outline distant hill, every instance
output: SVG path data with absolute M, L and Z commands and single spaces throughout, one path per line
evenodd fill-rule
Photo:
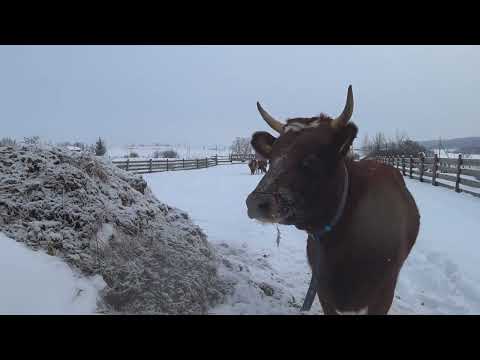
M 454 149 L 463 152 L 480 153 L 480 137 L 465 137 L 463 138 L 445 139 L 441 139 L 442 147 L 448 149 Z M 439 140 L 437 139 L 435 140 L 419 141 L 417 142 L 429 149 L 434 149 L 438 148 Z

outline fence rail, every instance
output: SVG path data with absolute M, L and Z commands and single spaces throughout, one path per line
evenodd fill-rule
M 391 156 L 376 157 L 376 160 L 399 169 L 403 176 L 408 176 L 409 178 L 416 179 L 422 182 L 429 182 L 434 186 L 439 186 L 451 189 L 459 193 L 465 192 L 480 198 L 480 159 L 463 159 L 461 153 L 456 159 L 452 158 L 439 158 L 436 154 L 433 158 L 419 157 Z
M 189 170 L 205 168 L 211 167 L 224 164 L 234 164 L 243 163 L 254 158 L 253 154 L 243 156 L 241 155 L 232 154 L 227 156 L 215 156 L 193 159 L 161 159 L 139 160 L 133 160 L 129 159 L 120 161 L 116 160 L 112 161 L 115 165 L 124 170 L 133 172 L 138 174 L 168 171 Z

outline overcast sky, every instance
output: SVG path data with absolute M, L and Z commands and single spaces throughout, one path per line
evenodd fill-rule
M 367 132 L 370 136 L 379 131 L 393 136 L 396 130 L 404 131 L 412 138 L 421 140 L 470 136 L 480 136 L 480 46 L 0 46 L 0 137 L 9 136 L 22 140 L 24 136 L 38 135 L 47 140 L 92 142 L 100 135 L 110 144 L 145 143 L 155 142 L 198 145 L 229 144 L 237 136 L 249 136 L 255 131 L 268 129 L 256 110 L 257 99 L 273 115 L 281 119 L 298 116 L 313 116 L 323 112 L 335 117 L 345 104 L 347 86 L 352 83 L 356 107 L 352 119 L 360 128 L 359 143 Z

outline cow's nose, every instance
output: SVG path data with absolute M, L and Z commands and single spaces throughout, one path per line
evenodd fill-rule
M 257 194 L 251 193 L 247 198 L 246 202 L 248 210 L 248 216 L 253 219 L 265 218 L 268 217 L 271 210 L 272 203 L 271 196 L 263 194 Z

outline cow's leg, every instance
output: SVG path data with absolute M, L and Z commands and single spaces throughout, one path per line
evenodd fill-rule
M 375 302 L 368 307 L 368 315 L 387 315 L 390 309 L 393 302 L 396 284 L 397 279 L 395 276 L 394 279 L 389 279 L 386 284 L 379 293 L 379 294 Z
M 337 315 L 336 311 L 335 311 L 334 307 L 323 301 L 319 298 L 320 304 L 321 304 L 324 315 Z M 317 295 L 318 297 L 318 292 Z

